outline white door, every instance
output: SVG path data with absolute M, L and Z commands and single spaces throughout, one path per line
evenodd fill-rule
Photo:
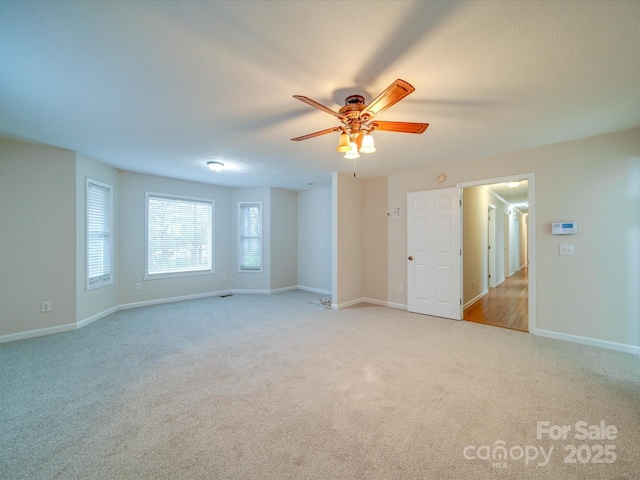
M 460 191 L 458 187 L 421 192 L 409 193 L 407 199 L 407 240 L 407 269 L 408 273 L 407 284 L 407 309 L 411 312 L 461 320 L 461 292 L 460 269 L 461 262 L 460 217 Z

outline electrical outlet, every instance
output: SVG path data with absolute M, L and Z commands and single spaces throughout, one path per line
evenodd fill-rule
M 43 301 L 41 305 L 41 310 L 43 313 L 52 311 L 51 310 L 51 301 Z
M 399 293 L 404 293 L 404 287 L 403 285 L 399 285 L 398 289 Z
M 136 291 L 140 291 L 141 289 L 141 285 L 140 283 L 136 283 L 135 285 L 135 289 Z
M 228 278 L 226 274 L 222 276 L 223 280 L 223 281 L 227 281 Z

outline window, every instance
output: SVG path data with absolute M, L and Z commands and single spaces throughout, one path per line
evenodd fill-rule
M 239 203 L 239 271 L 245 271 L 262 272 L 262 202 L 253 202 L 251 203 Z
M 112 186 L 89 179 L 86 180 L 86 264 L 87 278 L 86 289 L 89 290 L 112 284 L 112 260 L 113 256 L 112 239 Z
M 207 200 L 157 194 L 147 192 L 147 246 L 146 279 L 158 276 L 172 276 L 188 274 L 201 274 L 213 272 L 213 200 Z

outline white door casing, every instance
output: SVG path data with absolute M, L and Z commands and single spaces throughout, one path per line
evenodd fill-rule
M 495 236 L 496 231 L 495 220 L 495 205 L 489 205 L 488 210 L 488 274 L 489 272 L 488 284 L 489 288 L 496 288 L 496 275 Z
M 412 192 L 407 195 L 407 310 L 411 312 L 461 320 L 461 233 L 460 210 L 460 189 L 455 187 L 421 192 Z

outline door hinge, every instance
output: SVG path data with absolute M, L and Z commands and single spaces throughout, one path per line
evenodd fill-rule
M 491 249 L 491 245 L 489 245 L 488 247 L 489 251 Z
M 460 248 L 460 257 L 462 255 L 462 251 Z
M 462 299 L 460 299 L 460 306 L 462 306 Z
M 489 273 L 488 278 L 491 278 L 491 275 Z

